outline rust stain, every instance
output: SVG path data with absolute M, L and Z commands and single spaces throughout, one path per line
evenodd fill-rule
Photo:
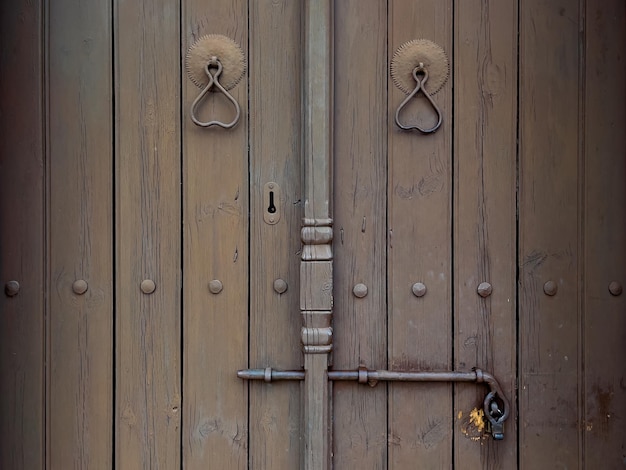
M 457 419 L 462 421 L 461 426 L 461 432 L 469 439 L 477 442 L 486 439 L 486 424 L 484 412 L 483 410 L 476 407 L 470 411 L 469 415 L 463 418 L 463 411 L 458 412 Z
M 596 412 L 591 421 L 587 425 L 587 429 L 592 428 L 595 423 L 600 432 L 608 433 L 610 424 L 612 424 L 612 415 L 611 410 L 614 393 L 613 387 L 609 384 L 607 388 L 603 388 L 599 385 L 595 384 L 592 389 L 592 399 L 594 400 L 596 407 Z

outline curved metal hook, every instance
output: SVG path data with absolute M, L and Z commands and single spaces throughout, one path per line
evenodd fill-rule
M 428 73 L 422 62 L 413 70 L 413 77 L 417 83 L 415 88 L 400 105 L 397 110 L 395 116 L 395 121 L 398 126 L 399 127 L 404 130 L 409 130 L 416 129 L 423 133 L 433 133 L 439 128 L 442 122 L 442 116 L 441 112 L 429 93 L 425 90 L 424 86 L 428 78 Z M 420 90 L 428 100 L 433 108 L 437 112 L 438 120 L 434 127 L 427 129 L 423 129 L 416 124 L 414 125 L 403 125 L 399 119 L 399 115 L 402 109 L 407 105 L 410 100 L 418 94 Z M 423 79 L 419 78 L 418 74 L 423 74 Z
M 240 118 L 240 108 L 235 98 L 219 83 L 219 76 L 223 70 L 221 62 L 216 57 L 212 57 L 205 67 L 205 72 L 209 80 L 207 85 L 193 102 L 190 113 L 192 121 L 198 126 L 203 127 L 217 126 L 228 129 L 236 125 Z M 229 123 L 225 123 L 220 121 L 214 120 L 206 122 L 200 121 L 196 116 L 196 109 L 200 103 L 211 90 L 215 86 L 219 91 L 225 95 L 228 100 L 232 103 L 235 108 L 236 114 L 235 118 Z M 217 67 L 217 70 L 214 76 L 211 72 L 212 67 Z

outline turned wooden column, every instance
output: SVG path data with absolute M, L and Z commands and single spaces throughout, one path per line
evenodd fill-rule
M 332 52 L 332 0 L 311 0 L 306 2 L 304 23 L 305 29 L 304 78 L 303 86 L 304 104 L 303 136 L 304 182 L 304 216 L 301 234 L 303 245 L 301 268 L 301 286 L 300 307 L 303 320 L 302 337 L 306 378 L 304 382 L 303 404 L 304 434 L 305 439 L 303 468 L 307 470 L 330 469 L 330 412 L 331 386 L 327 376 L 328 368 L 328 356 L 332 349 L 332 216 L 331 209 L 332 187 L 332 81 L 333 75 Z

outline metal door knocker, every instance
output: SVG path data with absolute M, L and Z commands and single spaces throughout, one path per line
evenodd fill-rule
M 235 42 L 226 36 L 212 34 L 200 38 L 189 48 L 186 57 L 186 67 L 189 78 L 202 90 L 192 104 L 190 112 L 192 122 L 201 127 L 207 127 L 216 126 L 228 129 L 234 127 L 240 119 L 241 112 L 239 104 L 229 92 L 242 78 L 245 72 L 246 64 L 243 52 Z M 211 91 L 222 93 L 233 106 L 235 111 L 235 116 L 232 121 L 227 123 L 218 120 L 202 121 L 197 116 L 198 107 L 208 96 Z
M 408 95 L 398 108 L 395 114 L 395 122 L 402 130 L 411 130 L 415 129 L 425 134 L 435 132 L 440 126 L 442 122 L 442 113 L 431 96 L 438 92 L 446 82 L 449 72 L 449 65 L 447 57 L 443 49 L 438 45 L 428 40 L 421 39 L 410 41 L 397 48 L 391 63 L 391 76 L 396 86 Z M 417 123 L 403 124 L 400 120 L 400 114 L 410 101 L 421 92 L 424 96 L 437 116 L 437 122 L 431 128 L 424 128 Z

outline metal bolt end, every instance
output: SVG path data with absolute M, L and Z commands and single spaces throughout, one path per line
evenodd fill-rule
M 279 294 L 283 293 L 287 290 L 288 286 L 286 282 L 282 279 L 279 278 L 274 281 L 273 286 L 274 290 Z
M 147 279 L 142 281 L 140 285 L 141 291 L 145 294 L 150 294 L 154 292 L 156 288 L 156 285 L 154 281 L 149 279 Z
M 617 281 L 611 281 L 608 287 L 609 292 L 614 296 L 618 296 L 622 294 L 623 290 L 621 283 Z
M 413 284 L 412 289 L 412 293 L 417 297 L 423 297 L 426 293 L 427 290 L 425 285 L 420 282 L 418 282 Z
M 209 281 L 209 291 L 214 294 L 219 294 L 223 289 L 223 285 L 221 281 L 216 279 Z
M 361 283 L 358 284 L 353 287 L 353 294 L 358 298 L 362 298 L 366 296 L 368 292 L 368 290 L 367 286 Z
M 72 285 L 72 289 L 75 294 L 80 295 L 84 294 L 88 289 L 88 284 L 85 280 L 81 279 L 75 281 Z
M 557 285 L 554 281 L 550 280 L 544 284 L 543 289 L 545 294 L 549 296 L 553 296 L 556 295 L 558 289 Z
M 5 285 L 5 294 L 9 297 L 13 297 L 17 295 L 20 289 L 20 285 L 18 281 L 12 280 L 8 281 Z
M 485 298 L 491 295 L 493 289 L 491 284 L 487 282 L 483 282 L 477 287 L 477 292 L 481 297 Z

